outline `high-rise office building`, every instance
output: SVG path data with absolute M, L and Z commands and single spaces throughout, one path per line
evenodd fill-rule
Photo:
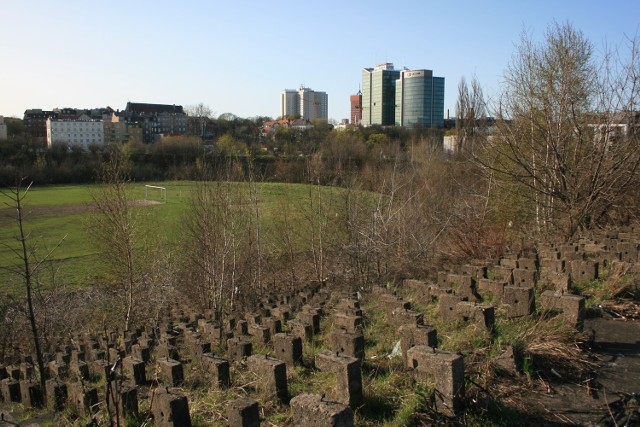
M 300 114 L 304 120 L 321 119 L 328 119 L 328 95 L 324 92 L 313 91 L 313 89 L 302 87 L 298 90 L 300 97 Z
M 444 124 L 444 87 L 445 83 L 443 77 L 434 77 L 432 70 L 402 70 L 394 88 L 396 92 L 395 101 L 395 125 L 411 128 L 417 125 L 425 127 L 435 127 L 442 128 Z
M 366 126 L 377 124 L 380 125 L 395 125 L 395 84 L 400 75 L 400 71 L 394 69 L 393 63 L 385 63 L 372 68 L 364 68 L 362 74 L 362 124 Z
M 362 120 L 362 92 L 358 90 L 358 93 L 350 96 L 350 116 L 351 124 L 357 125 L 361 124 Z
M 320 92 L 301 86 L 297 91 L 291 90 L 284 90 L 281 94 L 280 105 L 281 117 L 285 117 L 291 115 L 298 115 L 303 119 L 307 120 L 318 119 L 328 119 L 328 95 L 324 92 Z
M 298 92 L 299 91 L 287 89 L 281 92 L 280 107 L 280 117 L 284 118 L 288 116 L 296 116 L 300 115 L 300 102 Z

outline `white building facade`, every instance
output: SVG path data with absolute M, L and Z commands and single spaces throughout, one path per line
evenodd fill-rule
M 73 120 L 47 119 L 46 125 L 47 135 L 47 146 L 50 147 L 54 144 L 59 143 L 64 143 L 72 145 L 79 145 L 86 149 L 92 144 L 103 145 L 105 141 L 104 132 L 104 124 L 102 120 L 95 120 L 91 119 L 87 116 L 81 116 L 78 120 Z
M 280 102 L 281 117 L 286 117 L 292 115 L 300 116 L 303 120 L 323 119 L 328 120 L 328 95 L 324 92 L 315 91 L 309 88 L 302 86 L 297 90 L 284 90 L 281 94 L 281 104 Z

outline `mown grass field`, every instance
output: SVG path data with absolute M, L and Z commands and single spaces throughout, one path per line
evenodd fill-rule
M 96 244 L 89 230 L 92 212 L 92 194 L 99 190 L 99 185 L 67 185 L 63 186 L 35 186 L 30 189 L 24 203 L 26 218 L 24 224 L 29 236 L 30 245 L 35 248 L 34 259 L 41 259 L 55 247 L 51 258 L 54 262 L 45 275 L 49 282 L 54 267 L 56 282 L 72 288 L 90 286 L 101 279 L 101 261 Z M 142 230 L 156 237 L 159 244 L 174 245 L 180 240 L 182 231 L 181 224 L 185 214 L 189 208 L 189 201 L 196 182 L 172 181 L 146 184 L 166 187 L 166 203 L 134 207 L 141 211 Z M 301 207 L 309 203 L 310 188 L 304 185 L 273 183 L 261 183 L 256 185 L 258 206 L 261 223 L 268 227 L 275 217 L 281 216 L 284 210 L 288 210 L 293 218 L 301 215 Z M 15 219 L 15 208 L 10 208 L 11 200 L 2 197 L 0 210 L 0 292 L 20 292 L 21 277 L 14 272 L 21 266 L 21 259 L 14 251 L 19 248 L 17 223 Z M 145 200 L 145 183 L 131 183 L 128 189 L 129 200 Z M 149 190 L 148 200 L 160 200 L 160 192 Z M 341 190 L 325 187 L 322 192 L 324 198 Z M 238 188 L 248 191 L 248 184 L 231 184 Z

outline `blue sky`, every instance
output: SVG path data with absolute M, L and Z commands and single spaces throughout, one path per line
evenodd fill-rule
M 127 101 L 191 105 L 204 102 L 218 115 L 228 111 L 244 118 L 260 115 L 275 117 L 279 112 L 279 93 L 303 85 L 329 94 L 329 117 L 338 120 L 349 116 L 349 95 L 358 92 L 362 68 L 390 61 L 398 68 L 430 69 L 446 79 L 445 108 L 455 115 L 456 89 L 461 76 L 478 78 L 488 95 L 495 95 L 523 30 L 540 40 L 551 22 L 568 22 L 585 34 L 599 54 L 605 47 L 622 45 L 626 37 L 640 36 L 640 1 L 636 0 L 540 0 L 436 1 L 426 0 L 382 1 L 241 1 L 119 1 L 95 2 L 68 0 L 56 1 L 4 0 L 0 9 L 0 115 L 21 117 L 26 108 L 100 107 L 108 105 L 115 109 L 124 109 Z

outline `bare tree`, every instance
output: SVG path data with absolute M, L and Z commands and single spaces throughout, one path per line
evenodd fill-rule
M 30 233 L 26 231 L 25 226 L 26 213 L 24 203 L 33 182 L 31 182 L 24 186 L 25 178 L 18 180 L 16 186 L 6 191 L 0 191 L 0 195 L 5 199 L 4 205 L 16 210 L 13 218 L 16 222 L 17 232 L 15 239 L 18 243 L 18 247 L 5 244 L 20 262 L 14 272 L 22 278 L 25 287 L 26 307 L 26 314 L 29 324 L 33 341 L 40 378 L 40 384 L 44 392 L 46 379 L 40 329 L 38 324 L 35 300 L 37 290 L 40 285 L 38 278 L 39 272 L 61 242 L 41 258 L 37 258 L 35 246 L 30 241 L 31 237 Z
M 189 117 L 189 122 L 190 126 L 189 133 L 193 135 L 197 135 L 201 137 L 205 136 L 207 129 L 207 125 L 214 115 L 213 110 L 207 105 L 201 102 L 195 105 L 187 106 L 185 109 Z
M 482 88 L 478 80 L 474 77 L 471 82 L 471 88 L 467 84 L 466 79 L 462 77 L 458 86 L 458 99 L 456 105 L 456 153 L 468 152 L 473 153 L 476 145 L 482 142 L 480 139 L 486 137 L 487 105 Z
M 550 232 L 558 229 L 568 238 L 578 230 L 592 227 L 606 220 L 609 213 L 636 181 L 640 155 L 636 137 L 630 132 L 625 132 L 615 142 L 608 136 L 620 121 L 635 123 L 635 114 L 632 109 L 637 106 L 638 94 L 637 74 L 639 61 L 637 43 L 632 40 L 629 59 L 624 64 L 617 54 L 605 55 L 603 67 L 599 67 L 591 44 L 582 33 L 568 24 L 554 24 L 547 30 L 545 42 L 537 46 L 528 34 L 524 34 L 515 56 L 505 74 L 505 89 L 497 108 L 497 135 L 489 140 L 486 151 L 478 158 L 484 167 L 495 172 L 505 185 L 509 185 L 530 202 L 538 230 Z
M 107 159 L 103 166 L 101 174 L 102 186 L 92 195 L 95 211 L 91 230 L 109 271 L 116 282 L 118 289 L 116 301 L 118 301 L 117 314 L 122 316 L 122 323 L 124 331 L 128 331 L 131 325 L 136 306 L 139 302 L 137 294 L 141 291 L 146 281 L 144 262 L 144 246 L 140 228 L 130 199 L 127 193 L 128 171 L 127 158 L 119 146 L 112 145 Z
M 245 210 L 244 195 L 238 185 L 229 179 L 234 173 L 235 162 L 229 161 L 226 166 L 226 170 L 218 181 L 210 181 L 207 172 L 201 171 L 203 179 L 196 184 L 191 196 L 190 205 L 183 222 L 185 229 L 183 245 L 189 250 L 184 264 L 189 269 L 189 283 L 183 284 L 189 287 L 189 293 L 206 308 L 212 308 L 219 320 L 235 307 L 242 285 L 244 267 L 249 261 L 250 236 L 252 232 L 250 225 L 250 213 Z

